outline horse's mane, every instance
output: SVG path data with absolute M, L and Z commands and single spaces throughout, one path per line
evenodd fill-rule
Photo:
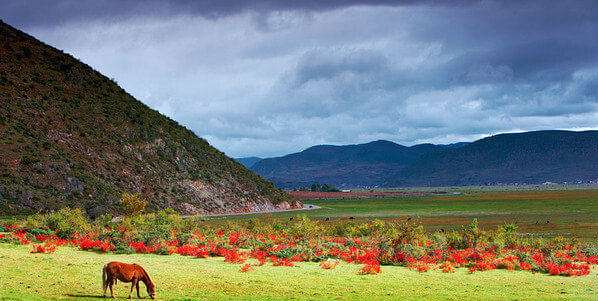
M 153 282 L 150 277 L 148 273 L 147 273 L 143 267 L 141 267 L 142 273 L 143 271 L 144 276 L 147 280 L 148 282 L 153 284 Z

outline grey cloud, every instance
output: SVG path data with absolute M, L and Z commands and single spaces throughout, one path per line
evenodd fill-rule
M 472 83 L 486 83 L 507 82 L 513 80 L 513 71 L 510 67 L 503 65 L 496 66 L 492 66 L 488 64 L 480 65 L 472 66 L 465 76 L 465 81 Z
M 298 65 L 295 70 L 295 77 L 294 82 L 298 87 L 312 80 L 327 80 L 346 74 L 365 75 L 366 77 L 371 74 L 381 73 L 389 64 L 388 60 L 384 55 L 372 51 L 362 50 L 352 50 L 344 51 L 340 49 L 324 49 L 326 50 L 312 51 L 308 52 L 299 60 Z
M 178 2 L 138 1 L 78 3 L 80 11 L 73 11 L 74 2 L 56 1 L 57 9 L 39 1 L 46 12 L 29 14 L 23 6 L 1 11 L 18 12 L 5 18 L 9 23 L 26 25 L 35 36 L 80 58 L 121 83 L 125 89 L 149 105 L 172 117 L 232 156 L 274 156 L 297 151 L 315 144 L 347 144 L 386 139 L 409 145 L 422 142 L 445 143 L 468 141 L 499 132 L 530 130 L 598 128 L 598 10 L 595 3 L 586 1 L 551 3 L 531 1 L 467 1 L 449 5 L 434 1 L 381 2 L 339 1 L 252 1 Z

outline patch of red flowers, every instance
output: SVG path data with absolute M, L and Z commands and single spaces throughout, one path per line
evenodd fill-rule
M 255 270 L 253 266 L 250 265 L 252 264 L 246 264 L 241 267 L 241 271 L 244 272 L 254 271 Z
M 224 255 L 225 260 L 223 261 L 233 263 L 240 264 L 244 263 L 247 259 L 243 254 L 237 252 L 237 250 L 233 249 L 231 250 L 227 250 Z
M 576 276 L 589 275 L 592 264 L 598 264 L 598 257 L 593 249 L 581 249 L 577 247 L 563 246 L 549 250 L 541 249 L 528 246 L 511 246 L 502 248 L 480 245 L 475 248 L 456 249 L 449 247 L 440 247 L 429 242 L 409 241 L 401 241 L 398 246 L 390 247 L 389 241 L 382 238 L 359 239 L 344 237 L 318 237 L 306 238 L 298 236 L 253 234 L 242 231 L 220 231 L 208 234 L 171 232 L 163 236 L 152 237 L 150 232 L 132 231 L 120 227 L 115 230 L 105 229 L 93 231 L 86 234 L 74 234 L 69 240 L 59 239 L 47 229 L 39 229 L 45 232 L 10 226 L 11 235 L 0 235 L 0 241 L 18 244 L 29 244 L 31 240 L 45 245 L 34 245 L 32 253 L 45 253 L 54 251 L 56 247 L 67 243 L 83 250 L 105 253 L 134 251 L 138 253 L 175 254 L 205 258 L 212 256 L 222 256 L 227 263 L 245 264 L 249 258 L 256 259 L 255 265 L 265 265 L 269 260 L 273 266 L 283 266 L 292 267 L 298 262 L 319 262 L 322 269 L 334 269 L 341 260 L 350 263 L 360 263 L 365 265 L 357 273 L 362 274 L 377 274 L 381 272 L 380 265 L 405 265 L 409 268 L 421 272 L 439 269 L 446 273 L 454 273 L 456 268 L 465 267 L 472 273 L 496 269 L 521 270 L 564 276 Z M 145 242 L 151 241 L 153 246 L 139 242 L 139 238 L 132 242 L 130 237 L 138 237 L 141 233 Z
M 371 260 L 373 261 L 366 262 L 364 267 L 361 268 L 358 272 L 358 274 L 363 275 L 370 274 L 375 275 L 382 272 L 381 271 L 381 270 L 379 262 L 375 260 Z
M 114 248 L 114 246 L 113 245 L 109 243 L 104 241 L 90 240 L 89 239 L 84 237 L 79 241 L 78 242 L 79 248 L 83 250 L 92 250 L 97 251 L 101 253 L 111 252 Z
M 269 258 L 273 265 L 274 266 L 282 266 L 293 267 L 295 266 L 294 262 L 290 259 L 284 258 L 278 258 L 277 256 L 273 255 L 269 257 Z
M 56 246 L 45 244 L 47 245 L 32 245 L 33 249 L 30 253 L 54 253 L 56 249 Z

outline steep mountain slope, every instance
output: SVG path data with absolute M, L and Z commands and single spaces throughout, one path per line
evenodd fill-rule
M 464 147 L 456 149 L 447 149 L 425 155 L 386 181 L 385 186 L 427 186 L 503 184 L 525 183 L 530 184 L 543 183 L 548 181 L 558 183 L 567 182 L 571 183 L 598 180 L 598 131 L 573 132 L 569 131 L 538 131 L 513 134 L 501 134 L 476 141 Z
M 424 144 L 407 147 L 388 141 L 380 140 L 364 144 L 340 146 L 322 145 L 309 148 L 301 152 L 287 155 L 283 157 L 264 159 L 253 165 L 251 169 L 265 178 L 272 181 L 279 187 L 291 188 L 296 187 L 308 187 L 314 183 L 327 184 L 341 187 L 346 186 L 360 186 L 379 185 L 391 174 L 395 173 L 424 154 L 433 151 L 443 149 L 443 147 L 430 144 Z
M 242 164 L 247 168 L 251 168 L 254 164 L 261 160 L 262 160 L 262 158 L 256 157 L 246 157 L 244 158 L 235 158 L 236 161 Z
M 212 147 L 205 141 L 172 120 L 149 108 L 125 92 L 117 84 L 76 59 L 25 34 L 0 21 L 0 213 L 20 212 L 74 206 L 84 208 L 91 216 L 118 210 L 117 201 L 122 192 L 140 192 L 149 200 L 148 210 L 169 207 L 187 213 L 248 212 L 299 204 L 285 193 Z

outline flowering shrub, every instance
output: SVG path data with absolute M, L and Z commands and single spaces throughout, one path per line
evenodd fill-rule
M 279 258 L 274 255 L 273 255 L 269 258 L 272 263 L 273 266 L 282 266 L 293 267 L 295 266 L 294 262 L 290 259 L 284 258 Z
M 47 245 L 32 245 L 33 249 L 30 253 L 54 253 L 56 249 L 56 246 L 49 245 L 45 244 Z
M 238 251 L 233 249 L 231 250 L 229 250 L 225 251 L 224 258 L 226 259 L 223 261 L 228 262 L 240 264 L 244 263 L 247 259 L 247 258 L 240 253 L 236 252 Z
M 450 262 L 451 261 L 446 261 L 441 264 L 441 268 L 443 273 L 455 273 L 455 270 L 453 269 L 454 263 Z
M 133 248 L 136 252 L 137 253 L 153 253 L 155 250 L 155 248 L 151 247 L 147 247 L 143 242 L 133 243 L 135 242 L 130 242 L 129 245 L 129 247 Z
M 449 244 L 446 237 L 436 235 L 431 238 L 414 226 L 397 226 L 398 230 L 387 235 L 367 236 L 359 238 L 314 235 L 305 237 L 296 235 L 253 233 L 247 230 L 207 230 L 203 233 L 185 233 L 170 230 L 164 231 L 158 227 L 148 231 L 133 230 L 130 225 L 124 224 L 115 229 L 98 227 L 73 234 L 63 239 L 48 228 L 31 228 L 3 225 L 10 233 L 0 235 L 0 242 L 18 244 L 37 243 L 32 247 L 34 252 L 53 252 L 56 247 L 67 244 L 83 250 L 104 253 L 128 254 L 132 253 L 175 254 L 205 258 L 212 256 L 224 257 L 225 262 L 244 264 L 250 258 L 255 265 L 294 266 L 299 262 L 319 262 L 322 269 L 334 269 L 340 261 L 363 264 L 358 274 L 376 274 L 381 272 L 380 265 L 400 265 L 421 272 L 439 269 L 445 273 L 452 273 L 460 267 L 466 268 L 472 273 L 497 269 L 529 271 L 561 276 L 581 276 L 590 274 L 591 266 L 598 264 L 598 249 L 569 245 L 562 239 L 540 245 L 510 243 L 509 245 L 480 243 L 481 235 L 474 224 L 457 236 L 467 238 L 459 243 Z M 369 233 L 384 224 L 377 223 L 367 227 L 359 226 L 363 233 Z M 314 229 L 309 220 L 301 220 L 301 227 Z M 511 243 L 516 239 L 510 234 Z M 166 219 L 160 215 L 154 219 Z
M 531 270 L 532 268 L 531 264 L 530 264 L 526 262 L 521 262 L 520 261 L 519 266 L 522 270 Z
M 373 260 L 368 262 L 366 262 L 364 267 L 363 267 L 357 272 L 361 275 L 372 274 L 374 275 L 382 272 L 381 271 L 380 265 L 378 261 Z
M 241 271 L 244 272 L 254 271 L 254 267 L 251 266 L 251 264 L 246 264 L 242 266 L 241 267 Z
M 418 261 L 412 260 L 414 261 L 410 261 L 407 265 L 408 268 L 415 270 L 419 272 L 426 272 L 432 269 L 432 267 L 425 261 Z

